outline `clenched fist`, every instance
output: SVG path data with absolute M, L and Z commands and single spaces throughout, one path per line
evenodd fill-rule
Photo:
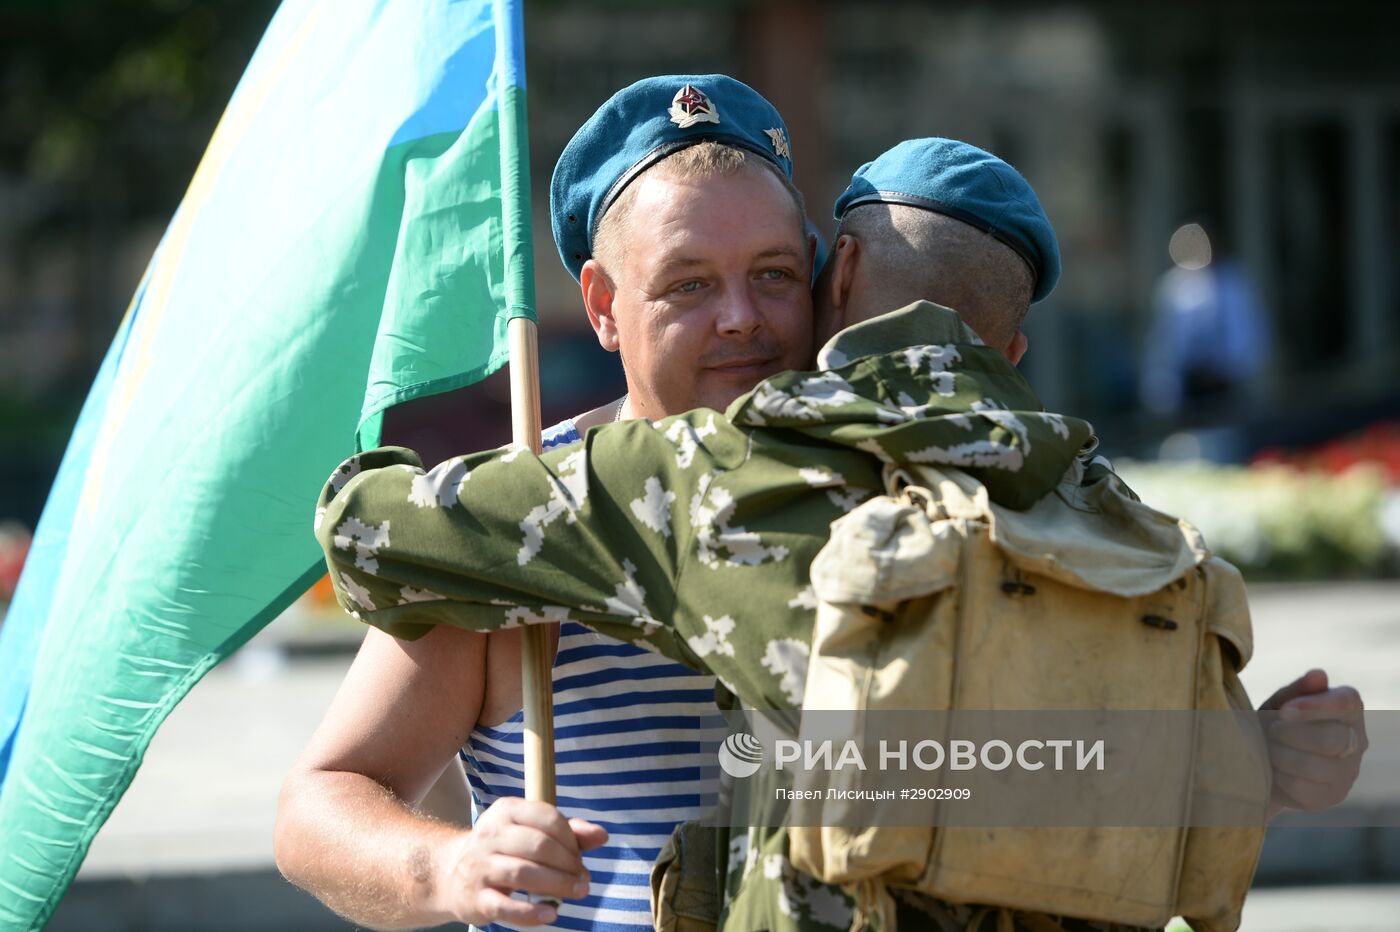
M 553 922 L 558 912 L 553 906 L 512 898 L 513 890 L 562 900 L 587 896 L 590 880 L 580 854 L 604 844 L 608 833 L 601 827 L 580 819 L 566 820 L 552 804 L 505 796 L 489 806 L 470 830 L 465 830 L 439 849 L 435 888 L 432 893 L 436 910 L 456 917 L 460 921 L 482 926 L 498 921 L 527 926 Z

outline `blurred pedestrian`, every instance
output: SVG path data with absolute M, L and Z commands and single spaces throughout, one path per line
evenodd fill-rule
M 1269 354 L 1270 336 L 1257 291 L 1240 263 L 1222 254 L 1203 225 L 1189 222 L 1173 233 L 1168 248 L 1174 265 L 1160 278 L 1154 294 L 1152 323 L 1147 340 L 1141 384 L 1141 399 L 1145 409 L 1162 416 L 1182 415 L 1203 404 L 1234 400 L 1243 386 L 1262 368 Z

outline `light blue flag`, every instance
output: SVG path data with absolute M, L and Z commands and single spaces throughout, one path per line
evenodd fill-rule
M 505 363 L 507 319 L 534 315 L 521 16 L 518 0 L 286 0 L 268 28 L 138 289 L 80 415 L 0 638 L 0 898 L 0 928 L 39 928 L 51 915 L 97 831 L 127 787 L 157 726 L 204 672 L 247 640 L 325 571 L 311 528 L 315 499 L 327 475 L 354 448 L 378 444 L 382 411 L 396 403 L 473 383 Z

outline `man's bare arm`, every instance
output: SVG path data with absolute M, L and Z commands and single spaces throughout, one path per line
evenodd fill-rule
M 567 899 L 587 893 L 587 877 L 579 852 L 603 843 L 603 829 L 578 820 L 567 822 L 552 806 L 506 798 L 491 806 L 473 828 L 448 825 L 413 810 L 454 756 L 477 720 L 483 700 L 486 649 L 483 635 L 442 626 L 414 642 L 403 642 L 372 629 L 325 718 L 282 787 L 275 836 L 276 860 L 283 874 L 353 921 L 379 928 L 404 928 L 460 921 L 484 924 L 499 920 L 528 926 L 553 920 L 554 909 L 509 898 L 515 888 Z

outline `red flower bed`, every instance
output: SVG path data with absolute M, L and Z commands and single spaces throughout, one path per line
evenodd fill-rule
M 7 602 L 13 598 L 24 563 L 31 544 L 31 535 L 24 529 L 16 524 L 0 528 L 0 600 Z
M 1359 432 L 1334 439 L 1315 448 L 1298 451 L 1267 449 L 1260 452 L 1251 460 L 1251 465 L 1271 464 L 1287 466 L 1301 470 L 1339 474 L 1361 464 L 1375 465 L 1381 469 L 1389 486 L 1400 486 L 1400 422 L 1382 420 Z

